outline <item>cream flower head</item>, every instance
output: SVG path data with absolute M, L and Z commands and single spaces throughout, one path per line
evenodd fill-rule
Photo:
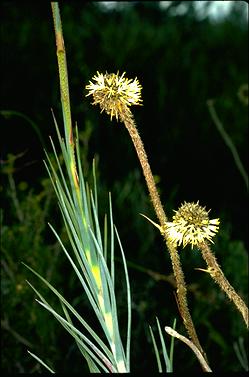
M 120 77 L 118 71 L 117 74 L 112 73 L 110 74 L 107 73 L 103 75 L 97 71 L 97 75 L 92 78 L 96 83 L 91 82 L 85 87 L 90 92 L 85 96 L 93 95 L 94 102 L 91 104 L 100 104 L 101 112 L 105 111 L 111 118 L 115 115 L 116 119 L 123 121 L 125 115 L 129 109 L 128 107 L 132 105 L 141 105 L 142 100 L 141 97 L 141 91 L 142 87 L 139 83 L 138 79 L 136 77 L 134 80 L 125 78 L 125 71 Z
M 220 222 L 219 218 L 209 220 L 208 214 L 210 210 L 206 211 L 205 207 L 201 207 L 198 200 L 197 203 L 190 203 L 184 202 L 178 210 L 173 212 L 177 213 L 173 217 L 173 222 L 167 222 L 165 226 L 165 231 L 170 241 L 174 243 L 176 246 L 182 243 L 184 248 L 187 244 L 191 244 L 191 249 L 195 245 L 197 245 L 207 240 L 213 243 L 212 238 L 218 231 Z

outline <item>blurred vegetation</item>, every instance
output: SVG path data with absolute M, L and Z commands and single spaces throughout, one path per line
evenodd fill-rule
M 244 166 L 248 166 L 248 90 L 247 86 L 247 102 L 241 99 L 241 86 L 248 83 L 248 29 L 243 2 L 235 2 L 226 18 L 215 22 L 204 16 L 198 19 L 193 2 L 174 1 L 168 9 L 161 9 L 158 2 L 141 2 L 121 3 L 109 12 L 98 2 L 64 4 L 60 6 L 67 54 L 73 121 L 78 123 L 83 153 L 82 160 L 86 175 L 90 179 L 89 169 L 93 156 L 97 155 L 98 164 L 97 168 L 100 197 L 100 212 L 104 216 L 107 206 L 108 191 L 112 192 L 114 215 L 130 268 L 133 312 L 131 362 L 134 372 L 156 371 L 156 363 L 147 324 L 154 326 L 157 315 L 162 325 L 171 325 L 176 316 L 178 331 L 184 333 L 175 300 L 170 261 L 159 234 L 139 213 L 155 218 L 148 197 L 142 174 L 131 142 L 125 129 L 90 105 L 90 101 L 84 98 L 84 86 L 96 71 L 121 72 L 126 71 L 129 78 L 137 76 L 143 87 L 144 106 L 134 109 L 135 118 L 160 189 L 160 194 L 168 215 L 184 201 L 198 201 L 210 209 L 212 218 L 221 217 L 221 228 L 214 247 L 218 260 L 231 284 L 247 301 L 248 269 L 248 193 L 230 152 L 211 119 L 206 103 L 208 99 L 215 99 L 215 108 L 223 125 L 236 147 Z M 78 372 L 84 370 L 85 364 L 72 341 L 59 324 L 36 304 L 33 293 L 24 282 L 31 277 L 19 262 L 23 261 L 48 278 L 80 306 L 88 307 L 74 276 L 57 243 L 46 225 L 49 220 L 63 236 L 64 231 L 54 194 L 42 161 L 44 157 L 43 147 L 49 151 L 49 134 L 56 140 L 50 108 L 54 109 L 57 119 L 61 119 L 59 86 L 51 10 L 49 4 L 2 2 L 1 7 L 1 69 L 2 73 L 1 130 L 2 209 L 1 213 L 2 325 L 2 371 L 9 373 L 27 373 L 42 372 L 41 368 L 27 353 L 27 347 L 60 372 Z M 205 273 L 194 268 L 206 268 L 198 251 L 187 248 L 180 252 L 190 291 L 189 298 L 190 308 L 196 328 L 213 370 L 218 372 L 243 371 L 234 350 L 233 344 L 242 336 L 248 349 L 248 336 L 242 319 L 224 295 Z M 174 363 L 176 371 L 199 371 L 200 367 L 193 354 L 183 345 L 176 341 Z M 124 314 L 122 282 L 116 281 L 121 319 Z M 185 13 L 176 11 L 185 6 Z

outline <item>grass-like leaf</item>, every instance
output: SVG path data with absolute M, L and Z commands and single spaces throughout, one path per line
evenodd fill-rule
M 127 265 L 124 252 L 122 246 L 116 227 L 115 226 L 115 231 L 121 251 L 124 269 L 126 282 L 127 290 L 127 337 L 126 350 L 127 370 L 129 373 L 130 369 L 130 352 L 131 332 L 131 293 Z M 110 195 L 110 199 L 111 201 L 111 197 Z M 111 202 L 110 205 L 111 207 Z
M 31 353 L 28 349 L 27 351 L 28 353 L 41 364 L 50 372 L 53 374 L 55 373 L 49 366 L 36 355 L 33 353 Z
M 72 313 L 79 321 L 93 338 L 103 351 L 110 360 L 114 363 L 114 359 L 112 354 L 108 348 L 104 343 L 92 329 L 87 323 L 71 305 L 49 282 L 31 268 L 28 266 L 24 264 L 24 265 L 43 281 L 59 299 Z M 27 282 L 37 295 L 45 304 L 49 306 L 49 305 L 42 295 L 37 291 L 31 283 L 27 281 Z
M 153 332 L 153 331 L 150 325 L 149 324 L 149 329 L 152 340 L 153 345 L 155 353 L 159 373 L 162 373 L 163 372 L 159 352 L 156 342 Z
M 151 326 L 149 326 L 150 333 L 152 340 L 152 342 L 155 353 L 158 369 L 158 370 L 161 374 L 163 371 L 162 363 L 161 362 L 160 356 L 161 352 L 163 355 L 165 366 L 165 371 L 168 372 L 173 372 L 173 352 L 174 344 L 171 339 L 170 352 L 170 357 L 168 354 L 160 323 L 157 317 L 156 316 L 157 327 L 159 335 L 161 346 L 162 353 L 160 350 L 158 346 Z M 173 326 L 175 326 L 176 321 L 174 319 L 174 323 Z
M 156 316 L 157 325 L 160 338 L 163 354 L 164 359 L 165 363 L 165 365 L 167 372 L 172 372 L 172 366 L 170 362 L 170 360 L 168 356 L 166 348 L 165 343 L 162 332 L 161 328 L 160 323 L 157 317 Z
M 125 354 L 120 334 L 119 327 L 115 294 L 114 276 L 115 272 L 114 255 L 114 228 L 111 204 L 109 208 L 110 218 L 109 231 L 106 217 L 105 217 L 103 238 L 102 234 L 100 216 L 98 212 L 98 198 L 95 165 L 93 160 L 93 191 L 85 180 L 81 163 L 78 129 L 75 127 L 76 139 L 74 139 L 74 131 L 72 126 L 65 47 L 63 39 L 62 27 L 58 3 L 51 2 L 54 22 L 60 84 L 64 131 L 63 139 L 60 133 L 58 124 L 52 111 L 52 114 L 61 152 L 58 153 L 52 139 L 50 138 L 53 154 L 51 158 L 45 150 L 46 158 L 45 165 L 57 197 L 58 203 L 70 243 L 70 251 L 65 247 L 59 235 L 51 224 L 48 224 L 62 248 L 82 286 L 86 295 L 99 322 L 108 344 L 103 341 L 74 308 L 48 281 L 30 267 L 24 265 L 43 282 L 59 299 L 64 317 L 48 304 L 43 296 L 29 283 L 31 287 L 40 299 L 39 304 L 49 311 L 74 338 L 82 354 L 86 358 L 90 371 L 97 372 L 101 371 L 108 372 L 127 372 L 130 368 L 130 358 L 129 354 L 130 340 L 130 292 L 127 269 L 124 254 L 119 240 L 125 271 L 128 294 L 128 325 L 126 350 Z M 75 318 L 80 322 L 87 336 L 77 328 L 73 321 Z M 111 259 L 110 273 L 107 263 L 109 254 Z M 108 248 L 108 234 L 110 234 L 110 254 Z

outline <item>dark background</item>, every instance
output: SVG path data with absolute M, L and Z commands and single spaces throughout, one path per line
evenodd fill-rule
M 198 201 L 211 210 L 210 218 L 221 218 L 221 227 L 214 246 L 218 260 L 230 282 L 243 298 L 247 300 L 248 268 L 248 190 L 229 150 L 208 112 L 207 99 L 214 99 L 218 116 L 237 149 L 243 165 L 248 167 L 248 88 L 242 100 L 237 94 L 242 85 L 248 83 L 248 29 L 245 2 L 234 2 L 227 17 L 214 20 L 205 15 L 198 17 L 193 1 L 174 1 L 166 10 L 155 1 L 122 3 L 109 10 L 95 2 L 60 4 L 68 67 L 72 115 L 80 130 L 85 173 L 90 175 L 92 158 L 97 158 L 100 205 L 103 215 L 107 207 L 108 190 L 112 192 L 115 221 L 129 262 L 133 304 L 132 370 L 138 373 L 157 369 L 147 324 L 154 326 L 157 315 L 163 326 L 172 325 L 173 319 L 177 318 L 177 330 L 184 333 L 174 297 L 174 287 L 169 283 L 148 274 L 148 269 L 170 276 L 171 272 L 170 260 L 160 236 L 138 213 L 143 213 L 155 220 L 147 194 L 146 186 L 133 146 L 125 128 L 91 105 L 84 87 L 96 72 L 126 72 L 128 78 L 138 78 L 142 85 L 143 107 L 136 107 L 132 110 L 160 191 L 161 198 L 169 218 L 183 201 Z M 19 261 L 28 262 L 36 269 L 47 274 L 49 269 L 52 281 L 80 305 L 87 305 L 68 265 L 46 224 L 49 220 L 64 232 L 55 198 L 43 164 L 44 149 L 50 150 L 49 135 L 56 139 L 51 111 L 52 107 L 61 128 L 62 120 L 54 34 L 50 4 L 3 2 L 1 6 L 1 115 L 2 217 L 2 370 L 10 373 L 23 372 L 31 373 L 42 370 L 36 362 L 26 354 L 27 341 L 32 344 L 33 351 L 49 363 L 59 372 L 68 371 L 79 372 L 85 368 L 85 364 L 72 341 L 56 321 L 35 304 L 33 294 L 24 281 L 30 276 Z M 214 371 L 243 371 L 232 345 L 241 337 L 248 344 L 247 333 L 241 316 L 210 278 L 194 268 L 205 266 L 197 250 L 186 247 L 181 255 L 187 282 L 190 286 L 190 309 L 203 347 Z M 176 371 L 200 371 L 199 365 L 192 353 L 182 344 L 176 342 L 174 365 Z M 125 315 L 123 304 L 123 288 L 118 286 L 121 322 Z M 65 270 L 69 279 L 63 278 Z

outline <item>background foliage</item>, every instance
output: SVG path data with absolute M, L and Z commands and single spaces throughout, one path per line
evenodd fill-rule
M 108 190 L 112 192 L 115 221 L 130 265 L 133 317 L 131 363 L 135 372 L 157 370 L 147 324 L 155 325 L 155 316 L 158 316 L 162 325 L 172 325 L 173 319 L 177 317 L 177 330 L 184 332 L 175 302 L 170 261 L 160 236 L 139 213 L 155 218 L 148 198 L 144 180 L 131 142 L 125 129 L 90 105 L 90 101 L 84 98 L 84 86 L 97 70 L 104 72 L 126 71 L 129 78 L 137 76 L 143 87 L 144 106 L 135 108 L 134 115 L 160 189 L 161 198 L 169 215 L 184 201 L 199 201 L 208 208 L 212 208 L 211 217 L 221 217 L 221 228 L 214 247 L 218 259 L 227 277 L 238 292 L 247 300 L 248 268 L 248 199 L 246 187 L 229 150 L 217 130 L 209 114 L 206 103 L 209 98 L 214 98 L 217 112 L 226 130 L 234 142 L 244 166 L 248 165 L 248 109 L 237 94 L 241 85 L 248 82 L 248 55 L 246 51 L 248 31 L 243 2 L 235 2 L 226 18 L 215 22 L 206 16 L 198 17 L 193 2 L 174 1 L 168 9 L 162 9 L 157 2 L 141 2 L 121 3 L 109 12 L 99 3 L 92 2 L 63 4 L 61 10 L 68 65 L 73 121 L 78 123 L 83 152 L 82 159 L 86 175 L 91 180 L 89 166 L 96 155 L 100 201 L 100 213 L 106 211 Z M 85 369 L 85 364 L 72 341 L 53 319 L 34 302 L 34 295 L 25 283 L 27 272 L 19 262 L 23 261 L 47 277 L 80 307 L 87 308 L 87 304 L 56 241 L 46 225 L 49 221 L 64 233 L 55 198 L 42 161 L 44 157 L 43 147 L 49 150 L 49 134 L 56 140 L 50 108 L 54 110 L 57 120 L 61 119 L 61 113 L 55 45 L 50 4 L 41 4 L 4 2 L 1 6 L 1 63 L 2 81 L 1 112 L 2 214 L 1 227 L 2 257 L 2 370 L 9 373 L 42 371 L 40 367 L 25 351 L 32 344 L 31 350 L 52 365 L 59 372 L 78 372 Z M 194 268 L 205 268 L 198 251 L 187 248 L 181 253 L 183 267 L 190 290 L 190 308 L 202 344 L 215 371 L 242 371 L 241 367 L 232 345 L 242 336 L 248 348 L 247 332 L 240 316 L 207 275 Z M 192 353 L 177 341 L 175 347 L 175 371 L 200 369 Z M 121 319 L 123 314 L 123 287 L 120 281 L 118 297 Z

